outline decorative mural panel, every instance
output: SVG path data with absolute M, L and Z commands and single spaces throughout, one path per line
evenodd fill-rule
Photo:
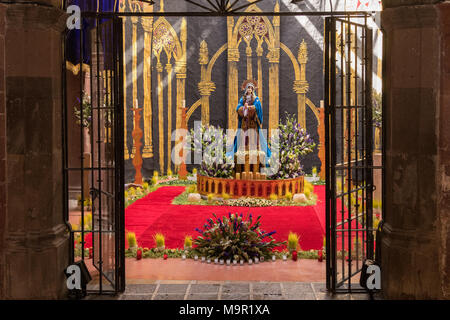
M 186 105 L 186 117 L 188 129 L 193 128 L 195 121 L 224 128 L 237 128 L 236 106 L 242 94 L 241 85 L 245 79 L 255 79 L 258 83 L 257 94 L 262 102 L 263 114 L 263 129 L 275 129 L 286 113 L 295 114 L 300 124 L 304 126 L 318 145 L 322 143 L 320 120 L 323 115 L 320 107 L 323 94 L 323 35 L 324 23 L 322 17 L 306 16 L 275 17 L 265 16 L 218 17 L 130 17 L 124 18 L 124 35 L 125 137 L 126 181 L 132 183 L 135 173 L 132 160 L 136 152 L 132 136 L 134 129 L 133 106 L 143 108 L 140 127 L 143 131 L 142 151 L 143 163 L 142 169 L 144 178 L 150 178 L 155 170 L 165 175 L 169 169 L 176 173 L 178 169 L 171 160 L 172 151 L 179 137 L 172 136 L 172 131 L 181 127 L 182 107 Z M 129 0 L 123 0 L 119 7 L 121 11 L 134 12 L 166 12 L 199 11 L 185 1 L 156 0 L 155 5 Z M 259 1 L 247 7 L 245 11 L 258 12 L 289 11 L 290 1 Z M 324 160 L 319 147 L 307 157 L 303 164 L 307 172 L 314 166 L 320 168 Z

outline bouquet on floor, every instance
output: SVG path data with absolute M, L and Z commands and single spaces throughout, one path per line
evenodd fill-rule
M 226 260 L 247 261 L 251 259 L 263 257 L 269 259 L 272 255 L 273 249 L 286 244 L 286 242 L 277 242 L 272 236 L 277 231 L 267 232 L 261 230 L 260 215 L 254 221 L 251 213 L 246 218 L 241 214 L 233 214 L 229 213 L 228 217 L 224 216 L 222 219 L 213 214 L 214 219 L 212 218 L 207 219 L 207 223 L 204 224 L 203 230 L 198 228 L 195 230 L 201 234 L 194 240 L 195 250 L 201 256 L 213 259 L 217 258 Z

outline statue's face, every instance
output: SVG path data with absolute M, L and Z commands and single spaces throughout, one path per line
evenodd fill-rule
M 248 88 L 246 90 L 246 95 L 252 95 L 254 91 L 254 88 L 252 86 L 248 86 Z

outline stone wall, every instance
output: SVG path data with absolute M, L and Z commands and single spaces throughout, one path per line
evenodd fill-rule
M 385 33 L 385 86 L 384 90 L 386 102 L 386 162 L 385 166 L 386 186 L 385 221 L 382 244 L 382 287 L 386 298 L 412 298 L 425 299 L 450 298 L 448 288 L 448 274 L 450 263 L 448 256 L 448 219 L 450 210 L 449 183 L 449 165 L 448 140 L 450 136 L 448 128 L 448 117 L 443 116 L 448 108 L 443 102 L 442 97 L 448 97 L 450 82 L 445 81 L 446 74 L 442 70 L 443 63 L 450 38 L 442 37 L 442 22 L 450 16 L 444 9 L 448 8 L 449 4 L 431 4 L 439 1 L 402 1 L 407 6 L 401 6 L 399 1 L 386 1 L 382 15 L 382 23 Z
M 3 232 L 5 227 L 6 217 L 6 140 L 6 119 L 5 96 L 5 6 L 0 4 L 0 248 L 3 248 Z M 0 254 L 0 280 L 4 278 L 4 265 L 3 254 Z M 4 296 L 4 287 L 0 284 L 0 297 Z

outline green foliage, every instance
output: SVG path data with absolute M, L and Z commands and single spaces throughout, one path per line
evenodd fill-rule
M 191 248 L 193 243 L 192 236 L 188 235 L 186 235 L 184 240 L 184 244 L 185 248 Z
M 157 248 L 160 248 L 165 246 L 165 238 L 163 234 L 161 233 L 156 233 L 153 237 L 154 241 Z
M 260 215 L 255 221 L 250 213 L 246 219 L 242 214 L 231 214 L 227 217 L 219 218 L 213 213 L 214 218 L 207 219 L 203 230 L 196 229 L 201 235 L 194 240 L 196 247 L 195 251 L 204 256 L 211 258 L 243 260 L 247 261 L 251 258 L 260 257 L 270 258 L 272 253 L 273 249 L 286 243 L 284 242 L 276 242 L 272 236 L 276 231 L 267 233 L 260 229 Z
M 137 242 L 135 233 L 133 232 L 128 232 L 127 235 L 128 246 L 129 248 L 133 248 L 137 246 Z
M 293 194 L 290 192 L 286 192 L 285 197 L 286 200 L 288 201 L 292 201 L 293 197 Z
M 197 183 L 194 181 L 188 180 L 184 180 L 174 179 L 176 180 L 172 180 L 161 182 L 157 185 L 162 186 L 177 186 L 192 185 Z
M 84 198 L 84 200 L 83 200 L 81 195 L 78 195 L 77 198 L 77 203 L 80 208 L 83 201 L 85 209 L 90 210 L 91 210 L 92 206 L 92 199 L 88 197 L 89 198 Z
M 81 226 L 84 226 L 84 230 L 86 231 L 88 230 L 92 230 L 92 214 L 90 213 L 85 213 L 84 218 L 84 222 L 82 217 L 80 217 L 79 225 L 81 231 Z
M 290 115 L 286 112 L 286 119 L 284 123 L 280 122 L 278 127 L 280 136 L 279 139 L 271 139 L 271 146 L 272 155 L 269 161 L 270 168 L 277 168 L 279 169 L 267 178 L 271 179 L 284 179 L 295 178 L 299 176 L 304 175 L 303 168 L 301 164 L 301 159 L 305 156 L 313 151 L 316 145 L 304 128 L 301 128 L 296 119 L 296 115 Z
M 271 199 L 269 200 L 276 201 L 278 200 L 278 196 L 277 195 L 272 193 L 273 194 L 270 194 L 269 198 Z
M 272 201 L 264 199 L 254 198 L 241 198 L 237 199 L 230 199 L 224 203 L 228 206 L 249 207 L 267 207 L 272 206 L 274 205 Z
M 84 127 L 88 128 L 90 127 L 92 118 L 91 119 L 92 114 L 91 105 L 91 97 L 83 91 L 82 94 L 82 99 L 81 104 L 79 98 L 77 98 L 78 102 L 78 103 L 82 105 L 81 108 L 79 105 L 74 107 L 74 114 L 76 118 L 76 122 L 78 125 L 82 125 Z M 80 114 L 83 113 L 82 115 Z
M 288 249 L 291 251 L 297 251 L 297 249 L 299 246 L 299 238 L 298 234 L 291 232 L 290 232 L 288 236 Z
M 224 206 L 247 207 L 259 207 L 282 206 L 312 206 L 316 205 L 317 201 L 317 194 L 312 194 L 310 198 L 304 203 L 296 203 L 292 201 L 282 198 L 278 200 L 278 196 L 273 195 L 270 200 L 266 199 L 254 198 L 247 198 L 243 197 L 238 199 L 219 199 L 214 201 L 214 199 L 210 200 L 201 200 L 194 205 L 211 205 Z M 172 200 L 172 204 L 177 205 L 192 205 L 192 203 L 188 201 L 189 192 L 187 190 Z
M 380 200 L 374 199 L 373 202 L 373 208 L 379 210 L 383 209 L 382 208 L 382 200 Z

